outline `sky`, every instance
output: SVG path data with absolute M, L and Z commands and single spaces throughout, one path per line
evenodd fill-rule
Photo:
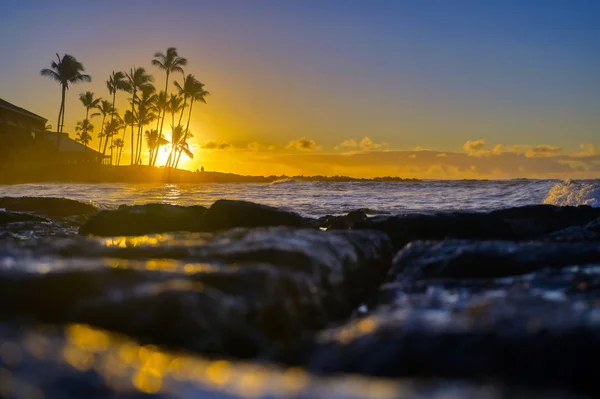
M 98 2 L 3 0 L 0 18 L 0 97 L 47 118 L 54 127 L 60 103 L 60 86 L 39 74 L 58 54 L 71 54 L 83 63 L 93 82 L 71 86 L 67 97 L 65 130 L 74 137 L 74 124 L 85 117 L 85 110 L 76 97 L 87 90 L 108 99 L 105 82 L 111 71 L 126 70 L 134 66 L 143 67 L 154 76 L 157 87 L 164 87 L 164 74 L 150 64 L 153 54 L 173 46 L 189 61 L 184 71 L 195 75 L 211 94 L 206 103 L 194 107 L 191 123 L 194 160 L 182 160 L 184 168 L 258 175 L 346 175 L 358 177 L 392 176 L 426 178 L 481 178 L 550 177 L 565 178 L 600 177 L 600 3 L 596 0 L 487 0 L 375 0 L 278 0 L 102 1 Z M 117 109 L 125 111 L 128 95 L 118 94 Z M 99 132 L 100 120 L 91 120 Z

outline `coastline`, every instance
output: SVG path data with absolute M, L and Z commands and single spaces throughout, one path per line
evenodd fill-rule
M 90 164 L 82 165 L 59 165 L 6 165 L 0 169 L 0 184 L 50 183 L 54 182 L 59 183 L 158 183 L 162 182 L 171 183 L 272 183 L 277 181 L 288 180 L 315 182 L 413 182 L 421 180 L 387 176 L 370 179 L 341 176 L 289 176 L 283 175 L 259 176 L 241 175 L 229 173 L 205 171 L 201 172 L 195 172 L 179 169 L 169 169 L 138 165 L 134 166 L 114 166 Z

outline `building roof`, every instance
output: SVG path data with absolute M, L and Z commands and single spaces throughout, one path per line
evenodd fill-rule
M 45 123 L 47 119 L 42 117 L 27 110 L 10 103 L 0 98 L 0 107 L 26 116 L 29 117 L 41 120 Z
M 86 147 L 80 143 L 70 138 L 67 133 L 62 133 L 59 150 L 61 152 L 86 152 L 87 154 L 101 156 L 103 154 L 95 150 L 90 147 Z M 57 137 L 57 132 L 47 132 L 47 139 L 55 143 L 56 143 Z

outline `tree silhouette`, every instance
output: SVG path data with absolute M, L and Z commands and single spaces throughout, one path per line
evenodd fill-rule
M 66 53 L 62 58 L 56 53 L 57 61 L 52 61 L 50 69 L 46 68 L 40 71 L 41 75 L 51 78 L 61 85 L 61 103 L 58 116 L 57 129 L 57 147 L 60 147 L 61 133 L 63 132 L 65 111 L 65 96 L 70 84 L 74 84 L 82 82 L 91 82 L 91 78 L 89 75 L 83 74 L 84 70 L 83 64 L 75 59 L 76 58 Z

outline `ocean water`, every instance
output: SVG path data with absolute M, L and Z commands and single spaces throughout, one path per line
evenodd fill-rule
M 100 207 L 111 208 L 124 204 L 141 204 L 155 202 L 184 205 L 203 205 L 208 206 L 218 199 L 240 199 L 279 207 L 308 216 L 316 217 L 328 214 L 342 214 L 355 209 L 368 208 L 373 214 L 378 212 L 394 214 L 411 213 L 428 213 L 442 211 L 488 211 L 496 209 L 534 204 L 575 205 L 600 206 L 600 180 L 569 181 L 547 180 L 471 181 L 370 182 L 303 182 L 287 180 L 266 184 L 135 184 L 113 183 L 106 184 L 52 183 L 9 185 L 0 185 L 0 196 L 37 196 L 64 197 L 85 202 L 90 202 Z

